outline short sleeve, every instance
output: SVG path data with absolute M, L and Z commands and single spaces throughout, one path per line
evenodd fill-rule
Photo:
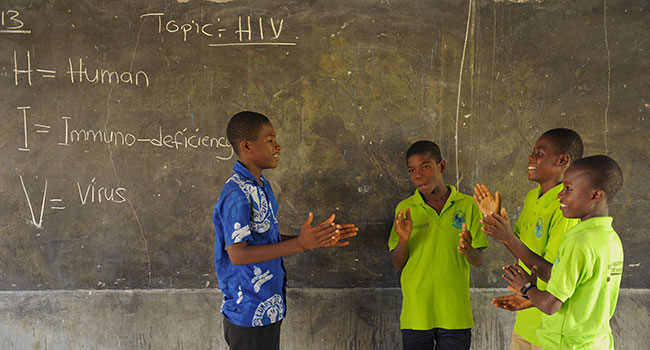
M 573 242 L 561 246 L 557 263 L 553 266 L 551 274 L 546 290 L 561 301 L 564 302 L 573 295 L 578 286 L 584 281 L 590 278 L 592 273 L 590 270 L 591 264 L 591 259 L 583 248 Z
M 470 218 L 466 223 L 468 229 L 472 235 L 472 247 L 476 249 L 481 248 L 487 248 L 489 245 L 487 237 L 481 229 L 481 225 L 480 221 L 482 217 L 482 215 L 476 203 L 472 203 L 470 212 L 471 212 Z
M 568 219 L 564 217 L 559 208 L 553 213 L 548 231 L 548 240 L 543 251 L 542 256 L 547 262 L 553 263 L 557 257 L 559 249 L 562 243 L 564 234 L 573 226 L 575 225 L 574 220 Z
M 243 193 L 231 192 L 223 201 L 215 214 L 220 216 L 221 230 L 224 236 L 224 244 L 227 246 L 244 241 L 250 241 L 252 237 L 250 227 L 250 211 L 251 213 L 250 203 Z

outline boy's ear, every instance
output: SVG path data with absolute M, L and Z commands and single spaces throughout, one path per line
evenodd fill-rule
M 568 154 L 564 153 L 562 154 L 561 154 L 558 160 L 558 166 L 563 167 L 567 167 L 570 165 L 571 161 L 570 157 Z
M 591 199 L 597 202 L 599 202 L 606 199 L 605 192 L 601 189 L 596 189 L 598 190 L 593 190 L 591 197 Z
M 444 171 L 445 171 L 447 167 L 446 162 L 445 160 L 440 160 L 440 162 L 438 164 L 440 169 L 440 173 L 444 173 Z
M 252 146 L 250 142 L 248 141 L 241 141 L 240 144 L 240 148 L 239 146 L 240 151 L 249 152 L 252 150 Z

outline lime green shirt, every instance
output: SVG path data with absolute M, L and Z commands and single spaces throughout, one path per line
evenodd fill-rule
M 563 190 L 563 184 L 559 184 L 541 195 L 541 185 L 535 188 L 527 193 L 522 211 L 514 227 L 514 232 L 528 248 L 549 262 L 554 263 L 564 234 L 579 222 L 579 219 L 566 219 L 561 212 L 558 194 Z M 517 312 L 514 331 L 529 342 L 538 346 L 540 345 L 535 332 L 541 323 L 541 311 L 533 307 Z M 546 283 L 538 278 L 537 285 L 540 290 L 546 290 Z M 521 261 L 520 265 L 528 272 L 530 272 Z
M 537 332 L 543 349 L 614 349 L 612 334 L 609 322 L 614 312 L 617 303 L 623 267 L 623 248 L 619 237 L 612 227 L 612 217 L 596 217 L 581 222 L 564 235 L 564 241 L 560 248 L 558 258 L 553 268 L 547 287 L 547 291 L 564 303 L 560 310 L 552 315 L 542 315 L 542 323 Z
M 410 197 L 400 202 L 395 211 L 396 215 L 402 209 L 410 208 L 412 223 L 412 230 L 408 245 L 409 257 L 402 270 L 401 277 L 401 286 L 403 298 L 400 321 L 401 329 L 426 330 L 434 328 L 457 329 L 465 329 L 473 327 L 473 323 L 469 293 L 469 264 L 464 256 L 457 250 L 462 223 L 465 222 L 472 235 L 472 248 L 484 248 L 488 246 L 488 239 L 480 229 L 481 213 L 471 197 L 457 191 L 454 186 L 447 185 L 451 192 L 439 216 L 434 209 L 427 205 L 418 190 Z M 399 238 L 393 226 L 388 243 L 389 249 L 393 251 L 399 242 Z

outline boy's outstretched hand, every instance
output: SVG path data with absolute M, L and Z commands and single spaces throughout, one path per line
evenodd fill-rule
M 359 228 L 352 224 L 343 224 L 341 225 L 337 225 L 341 227 L 338 234 L 334 236 L 334 237 L 330 242 L 325 245 L 325 247 L 330 247 L 332 246 L 341 247 L 349 245 L 351 243 L 348 241 L 342 241 L 356 236 L 358 232 Z
M 500 308 L 506 309 L 512 311 L 517 311 L 532 307 L 533 303 L 529 300 L 517 294 L 513 294 L 511 295 L 502 296 L 493 298 L 491 302 L 495 307 Z
M 298 238 L 298 243 L 301 249 L 306 250 L 311 250 L 331 245 L 333 241 L 337 241 L 337 237 L 338 235 L 340 238 L 342 226 L 334 223 L 335 214 L 332 214 L 329 218 L 317 225 L 312 227 L 311 224 L 313 220 L 313 213 L 310 211 L 308 217 L 303 224 Z
M 408 241 L 412 230 L 412 223 L 410 211 L 410 207 L 405 210 L 401 210 L 396 217 L 394 223 L 394 227 L 400 241 Z
M 487 186 L 483 184 L 477 183 L 474 188 L 474 193 L 475 193 L 473 197 L 483 216 L 499 213 L 501 208 L 501 196 L 499 191 L 496 191 L 494 196 Z
M 482 225 L 481 230 L 485 233 L 501 241 L 506 241 L 513 238 L 517 238 L 514 234 L 510 225 L 510 221 L 505 208 L 501 208 L 501 215 L 495 214 L 490 214 L 485 216 L 481 221 Z

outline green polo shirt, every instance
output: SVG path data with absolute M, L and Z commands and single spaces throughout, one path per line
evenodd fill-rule
M 609 322 L 614 313 L 619 292 L 623 266 L 623 248 L 619 237 L 612 227 L 612 217 L 594 217 L 580 223 L 564 235 L 564 241 L 559 250 L 559 254 L 547 286 L 547 291 L 564 303 L 560 310 L 552 315 L 542 315 L 542 323 L 537 332 L 539 338 L 544 349 L 614 349 L 612 336 Z
M 568 219 L 564 217 L 560 209 L 560 203 L 558 195 L 563 189 L 563 184 L 559 184 L 542 195 L 540 185 L 527 193 L 522 211 L 514 227 L 514 232 L 528 248 L 552 264 L 555 260 L 564 234 L 579 222 L 579 219 Z M 541 323 L 541 311 L 533 307 L 517 312 L 514 331 L 529 342 L 538 346 L 540 345 L 535 332 Z M 546 283 L 538 278 L 537 285 L 540 290 L 546 290 Z M 530 272 L 521 261 L 520 265 L 528 272 Z
M 447 185 L 451 192 L 439 216 L 434 209 L 427 205 L 418 190 L 410 197 L 400 202 L 395 211 L 396 216 L 401 209 L 411 208 L 412 230 L 408 245 L 409 257 L 401 272 L 401 286 L 403 298 L 400 321 L 401 329 L 426 330 L 434 328 L 457 329 L 465 329 L 473 327 L 473 323 L 469 293 L 469 264 L 464 256 L 457 250 L 462 223 L 465 222 L 472 235 L 472 248 L 484 248 L 488 246 L 488 239 L 480 229 L 481 214 L 472 197 L 458 192 L 454 186 Z M 399 242 L 399 238 L 393 226 L 388 243 L 389 249 L 393 251 Z

